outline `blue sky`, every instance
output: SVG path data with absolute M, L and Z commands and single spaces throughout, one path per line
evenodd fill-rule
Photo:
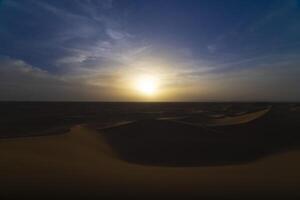
M 161 95 L 152 100 L 167 101 L 294 101 L 300 100 L 300 66 L 300 2 L 296 0 L 260 0 L 246 1 L 230 0 L 226 1 L 214 0 L 150 0 L 102 0 L 98 1 L 88 0 L 63 0 L 59 1 L 47 0 L 1 0 L 0 8 L 0 100 L 68 100 L 139 101 L 145 98 L 133 94 L 128 84 L 135 74 L 157 73 L 161 80 Z

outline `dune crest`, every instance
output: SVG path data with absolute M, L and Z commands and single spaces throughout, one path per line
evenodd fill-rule
M 235 116 L 227 116 L 223 118 L 220 118 L 214 119 L 209 123 L 205 125 L 207 126 L 226 126 L 231 125 L 248 123 L 257 119 L 263 116 L 270 111 L 271 107 L 266 109 L 255 112 L 249 113 L 243 115 Z
M 10 138 L 0 139 L 0 156 L 3 162 L 9 163 L 11 159 L 12 160 L 16 159 L 25 165 L 33 160 L 38 159 L 40 163 L 55 162 L 57 166 L 62 165 L 71 164 L 75 162 L 80 158 L 82 163 L 86 161 L 90 161 L 90 158 L 96 160 L 99 155 L 108 155 L 112 158 L 114 155 L 112 150 L 103 141 L 101 135 L 97 134 L 95 130 L 90 129 L 83 125 L 77 125 L 72 127 L 70 131 L 64 134 L 59 134 L 42 136 L 36 137 L 24 137 Z
M 200 120 L 198 121 L 197 121 L 192 117 L 186 118 L 183 120 L 174 120 L 181 123 L 183 123 L 192 125 L 209 126 L 207 127 L 214 126 L 228 126 L 232 125 L 243 124 L 248 123 L 260 118 L 266 114 L 271 110 L 271 107 L 268 107 L 268 108 L 258 111 L 244 114 L 236 116 L 229 116 L 214 118 L 210 118 L 205 120 L 204 122 Z

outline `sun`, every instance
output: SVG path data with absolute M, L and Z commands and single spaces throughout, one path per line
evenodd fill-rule
M 156 76 L 150 75 L 143 75 L 138 77 L 135 83 L 135 87 L 139 93 L 144 95 L 151 96 L 155 95 L 157 93 L 158 87 L 158 78 Z

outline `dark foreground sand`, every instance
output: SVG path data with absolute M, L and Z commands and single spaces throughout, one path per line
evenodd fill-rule
M 269 156 L 263 159 L 245 164 L 234 165 L 197 167 L 162 167 L 131 164 L 118 158 L 114 151 L 107 145 L 101 134 L 82 125 L 73 126 L 69 133 L 62 135 L 58 135 L 28 138 L 6 139 L 0 140 L 0 155 L 1 197 L 20 197 L 27 196 L 40 198 L 49 197 L 100 197 L 104 196 L 119 197 L 125 196 L 136 197 L 154 197 L 158 196 L 179 197 L 203 196 L 208 197 L 257 197 L 265 196 L 280 197 L 300 197 L 300 151 L 291 151 Z

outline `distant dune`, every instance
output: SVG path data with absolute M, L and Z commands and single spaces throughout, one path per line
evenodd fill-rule
M 239 115 L 235 116 L 227 116 L 224 114 L 213 115 L 213 116 L 203 121 L 203 117 L 199 119 L 199 117 L 195 116 L 188 117 L 184 118 L 181 120 L 175 119 L 175 120 L 180 122 L 189 124 L 194 125 L 213 126 L 227 126 L 239 124 L 248 123 L 252 121 L 261 117 L 270 111 L 271 107 L 257 111 L 248 113 L 239 113 Z
M 260 110 L 255 112 L 247 113 L 241 115 L 235 116 L 226 116 L 223 118 L 212 119 L 211 122 L 207 123 L 206 126 L 224 126 L 233 125 L 237 124 L 248 123 L 263 116 L 270 111 L 271 108 L 267 108 L 267 109 Z

